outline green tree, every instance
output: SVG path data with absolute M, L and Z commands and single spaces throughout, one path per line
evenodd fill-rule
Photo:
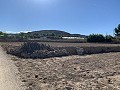
M 105 37 L 105 41 L 108 42 L 112 42 L 113 37 L 110 35 L 106 35 Z
M 38 33 L 34 33 L 33 35 L 34 39 L 36 38 L 40 38 L 40 35 Z
M 54 32 L 53 34 L 52 32 L 51 36 L 55 36 Z
M 0 33 L 0 35 L 3 35 L 4 34 L 1 30 Z
M 25 33 L 21 32 L 16 36 L 16 37 L 20 39 L 26 39 L 27 37 L 27 35 Z
M 117 28 L 116 26 L 115 30 L 114 28 L 115 34 L 115 36 L 120 36 L 120 23 Z
M 8 34 L 6 33 L 2 33 L 4 32 L 0 31 L 0 38 L 4 39 L 8 37 Z
M 105 42 L 105 37 L 101 34 L 91 34 L 87 37 L 87 41 L 90 42 Z

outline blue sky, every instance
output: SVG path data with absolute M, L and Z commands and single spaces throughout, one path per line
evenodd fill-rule
M 120 22 L 120 10 L 119 12 L 120 6 L 120 0 L 0 0 L 0 30 L 6 32 L 17 32 L 43 30 L 43 29 L 52 30 L 61 30 L 72 33 L 86 34 L 87 35 L 93 33 L 110 34 L 112 35 L 113 34 L 113 30 Z

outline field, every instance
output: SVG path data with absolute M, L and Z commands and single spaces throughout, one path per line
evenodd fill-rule
M 61 57 L 57 57 L 45 59 L 23 59 L 13 56 L 11 56 L 12 61 L 13 60 L 19 71 L 19 75 L 21 79 L 21 81 L 25 83 L 26 89 L 27 90 L 120 90 L 120 52 L 112 52 L 110 53 L 104 53 L 98 54 L 86 55 L 82 56 L 76 55 Z M 111 48 L 115 47 L 119 49 L 120 44 L 104 44 L 78 43 L 53 43 L 49 42 L 45 43 L 45 42 L 43 43 L 48 44 L 55 47 L 66 47 L 71 46 L 78 47 L 76 46 L 83 47 L 90 47 L 88 48 L 95 47 L 97 48 L 102 47 L 111 47 Z M 18 43 L 10 43 L 8 44 L 14 45 L 18 45 L 22 44 L 17 42 Z M 7 44 L 6 42 L 4 45 Z
M 108 46 L 120 46 L 120 44 L 110 44 L 96 43 L 64 43 L 60 42 L 62 43 L 58 42 L 38 42 L 40 43 L 47 44 L 48 46 L 48 44 L 52 46 L 57 47 L 70 46 L 75 46 L 86 47 L 90 47 L 93 46 L 91 47 L 103 46 L 107 47 Z M 5 42 L 7 43 L 3 42 L 1 43 L 4 44 L 9 44 L 18 46 L 19 45 L 23 44 L 23 42 Z
M 4 43 L 4 45 L 1 45 L 7 49 L 7 53 L 10 54 L 15 55 L 21 58 L 30 58 L 34 59 L 39 58 L 44 58 L 64 56 L 77 55 L 83 55 L 103 53 L 116 52 L 120 52 L 120 44 L 110 44 L 94 43 L 61 43 L 55 42 L 57 43 L 53 42 L 54 43 L 50 42 L 37 42 L 39 43 L 31 42 L 33 43 L 27 42 L 30 44 L 25 43 L 25 44 L 22 42 L 14 42 L 10 43 Z M 42 45 L 43 43 L 46 48 L 46 50 L 43 46 L 42 48 L 40 45 L 44 46 Z M 24 49 L 19 49 L 22 47 L 24 47 Z M 33 50 L 30 52 L 28 51 Z M 49 49 L 49 50 L 47 49 L 48 47 Z M 44 48 L 44 50 L 42 49 Z M 51 47 L 51 51 L 50 49 Z M 41 55 L 42 53 L 42 57 Z
M 18 68 L 22 82 L 24 82 L 27 87 L 27 89 L 25 90 L 120 90 L 120 57 L 120 53 L 108 53 L 104 54 L 100 54 L 83 56 L 70 56 L 58 58 L 40 59 L 32 60 L 34 59 L 19 59 L 21 58 L 12 57 L 12 61 L 13 59 L 15 62 L 15 64 Z

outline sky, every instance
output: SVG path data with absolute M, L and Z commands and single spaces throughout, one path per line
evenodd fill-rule
M 81 34 L 88 35 L 94 33 L 98 34 L 96 33 L 105 34 L 103 35 L 109 34 L 113 35 L 113 32 L 114 28 L 118 26 L 119 23 L 120 25 L 120 10 L 119 12 L 120 6 L 120 0 L 0 0 L 0 31 L 11 33 L 20 32 L 24 32 L 42 30 L 60 30 L 75 34 Z

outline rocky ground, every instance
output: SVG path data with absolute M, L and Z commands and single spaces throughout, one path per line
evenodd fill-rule
M 98 54 L 82 56 L 71 56 L 55 58 L 41 59 L 21 59 L 14 56 L 11 56 L 12 60 L 14 61 L 16 66 L 17 66 L 20 73 L 19 74 L 21 78 L 22 82 L 24 82 L 27 87 L 26 90 L 120 90 L 120 52 L 118 53 L 112 53 Z

